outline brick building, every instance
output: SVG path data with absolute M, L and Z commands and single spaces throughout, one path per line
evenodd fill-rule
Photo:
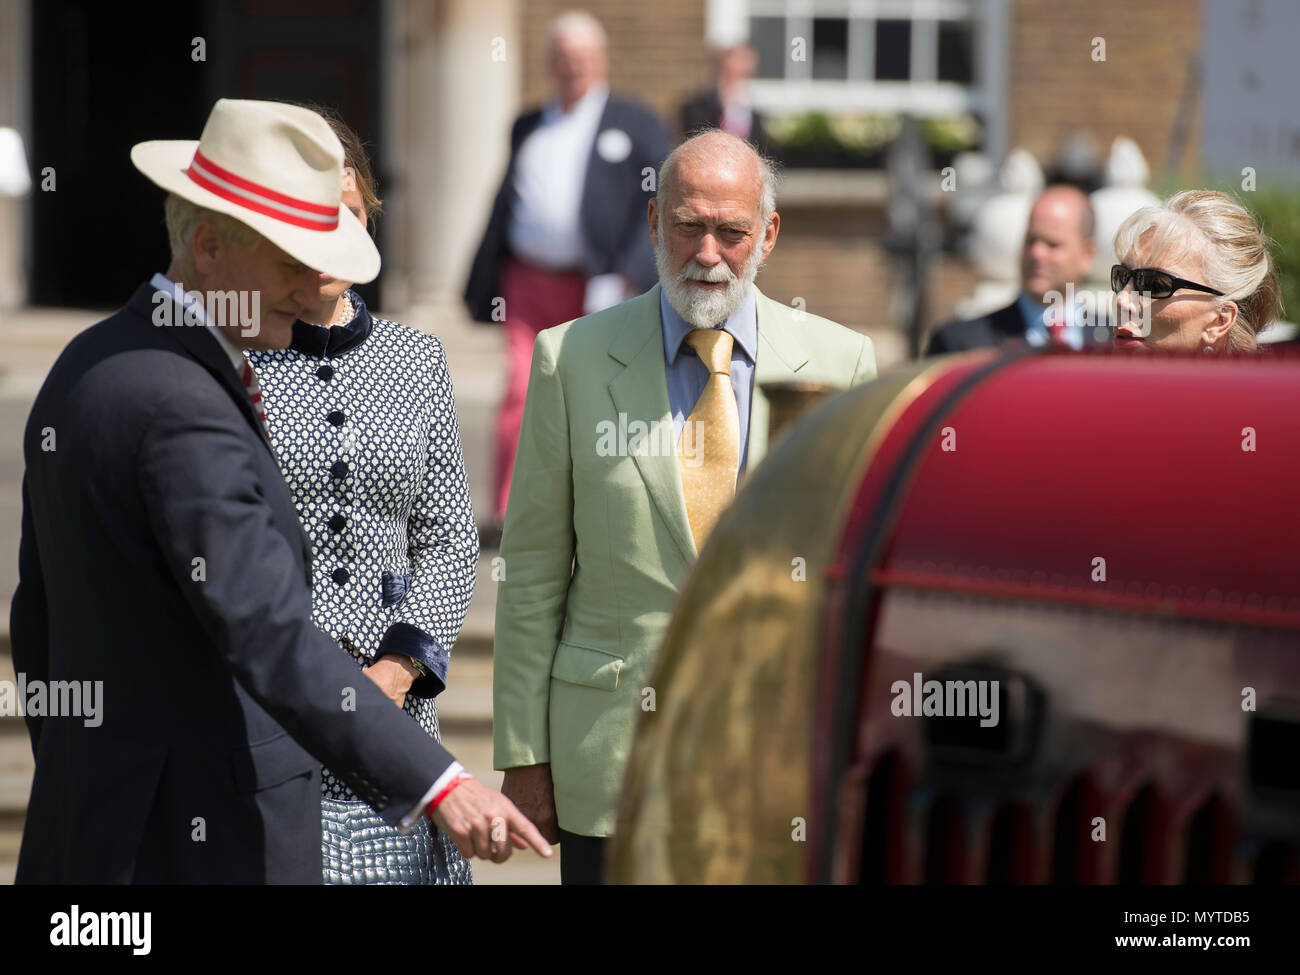
M 1196 72 L 1201 52 L 1200 4 L 1175 1 L 1134 4 L 1126 0 L 971 0 L 967 2 L 813 0 L 812 4 L 774 0 L 666 0 L 652 4 L 591 0 L 584 7 L 601 20 L 610 36 L 611 87 L 643 99 L 673 124 L 680 101 L 710 80 L 709 40 L 760 42 L 761 27 L 785 16 L 787 40 L 811 27 L 809 78 L 760 79 L 754 87 L 757 106 L 772 111 L 912 109 L 919 112 L 973 109 L 986 118 L 984 150 L 996 161 L 1017 145 L 1049 164 L 1071 131 L 1087 132 L 1102 152 L 1117 135 L 1135 139 L 1154 171 L 1196 171 L 1199 124 Z M 765 292 L 786 302 L 802 296 L 812 311 L 878 335 L 895 355 L 901 350 L 890 317 L 891 265 L 880 243 L 887 229 L 887 184 L 880 171 L 788 170 L 778 205 L 784 219 L 778 248 L 760 277 Z M 949 316 L 954 301 L 968 292 L 974 277 L 965 260 L 947 253 L 940 257 L 930 281 L 929 317 L 935 321 Z M 852 65 L 882 53 L 881 20 L 911 43 L 910 79 L 879 80 L 863 78 L 871 66 L 854 71 Z M 535 41 L 522 55 L 521 104 L 533 104 L 548 97 L 544 47 Z M 532 0 L 521 7 L 520 36 L 542 39 L 550 19 L 574 5 L 563 0 Z M 923 62 L 928 55 L 970 59 L 969 84 L 938 81 L 939 66 Z M 849 61 L 842 83 L 816 67 L 823 56 Z M 945 24 L 965 40 L 966 48 L 944 46 Z M 859 38 L 874 28 L 876 47 Z M 876 74 L 886 68 L 876 56 Z
M 95 190 L 108 178 L 147 207 L 152 190 L 130 172 L 125 150 L 138 138 L 194 136 L 215 97 L 305 97 L 342 102 L 351 122 L 374 145 L 388 210 L 381 224 L 384 307 L 432 307 L 438 316 L 460 315 L 458 294 L 505 162 L 509 124 L 518 111 L 547 97 L 545 27 L 571 0 L 397 0 L 314 3 L 266 0 L 233 5 L 202 0 L 181 12 L 163 0 L 142 0 L 128 16 L 79 0 L 0 0 L 0 125 L 14 125 L 26 138 L 34 174 L 48 161 L 60 165 L 61 191 L 0 209 L 0 255 L 13 254 L 0 282 L 12 282 L 0 305 L 20 300 L 25 279 L 30 301 L 77 304 L 46 271 L 64 259 L 71 243 L 50 233 L 68 224 L 57 207 L 132 206 Z M 671 125 L 681 99 L 710 80 L 710 43 L 749 39 L 759 50 L 762 68 L 753 90 L 758 107 L 773 115 L 873 113 L 878 116 L 970 114 L 982 123 L 980 146 L 996 164 L 1012 146 L 1025 146 L 1046 163 L 1074 129 L 1088 133 L 1102 152 L 1121 133 L 1137 140 L 1155 173 L 1196 170 L 1200 143 L 1198 65 L 1202 52 L 1202 4 L 1193 0 L 682 0 L 587 0 L 609 34 L 612 88 L 650 103 Z M 888 185 L 879 169 L 791 170 L 778 200 L 783 219 L 780 243 L 759 283 L 769 294 L 877 335 L 885 361 L 902 353 L 891 319 L 892 269 L 880 242 L 887 227 Z M 930 280 L 929 318 L 943 318 L 974 281 L 964 260 L 945 253 Z M 170 57 L 171 86 L 108 68 L 142 45 L 155 63 Z M 90 144 L 99 145 L 110 175 L 72 158 Z M 82 280 L 83 303 L 112 303 L 110 289 Z M 126 241 L 112 256 L 137 273 L 142 260 Z M 207 38 L 207 62 L 191 63 L 191 40 Z M 119 290 L 122 271 L 105 265 L 104 276 Z M 933 198 L 946 204 L 935 172 Z M 799 40 L 807 47 L 803 59 L 790 53 Z

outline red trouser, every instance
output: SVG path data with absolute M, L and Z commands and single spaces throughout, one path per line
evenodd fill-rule
M 494 496 L 497 518 L 504 518 L 518 443 L 535 339 L 541 330 L 582 316 L 587 277 L 580 272 L 562 272 L 548 271 L 507 256 L 501 268 L 500 287 L 505 304 L 508 366 L 506 392 L 497 423 Z

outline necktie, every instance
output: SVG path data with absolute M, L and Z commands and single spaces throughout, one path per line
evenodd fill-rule
M 263 406 L 263 397 L 254 371 L 250 363 L 245 359 L 241 373 L 241 377 L 256 411 L 264 427 L 266 427 L 267 419 Z
M 730 378 L 730 371 L 733 337 L 723 329 L 693 329 L 685 339 L 709 370 L 709 378 L 687 420 L 678 443 L 678 459 L 689 522 L 697 550 L 701 548 L 721 513 L 734 497 L 739 461 L 739 421 L 737 404 Z
M 1063 316 L 1058 313 L 1052 316 L 1046 323 L 1050 344 L 1058 346 L 1070 347 L 1068 340 L 1068 326 Z

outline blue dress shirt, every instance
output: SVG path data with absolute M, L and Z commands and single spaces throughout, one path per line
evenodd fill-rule
M 709 379 L 709 370 L 684 339 L 694 327 L 683 320 L 661 291 L 660 299 L 668 398 L 674 424 L 675 438 L 679 440 L 685 423 Z M 739 474 L 744 472 L 747 459 L 747 444 L 757 346 L 757 321 L 755 291 L 751 285 L 740 308 L 721 326 L 734 337 L 730 377 L 738 408 L 740 445 Z

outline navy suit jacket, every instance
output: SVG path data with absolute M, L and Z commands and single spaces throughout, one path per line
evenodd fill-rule
M 646 219 L 648 201 L 654 197 L 653 179 L 648 190 L 642 190 L 647 166 L 657 172 L 670 147 L 665 127 L 652 112 L 637 103 L 609 95 L 596 135 L 609 129 L 620 129 L 628 135 L 633 146 L 626 159 L 611 163 L 600 156 L 594 142 L 587 161 L 580 216 L 584 242 L 583 271 L 589 276 L 617 272 L 632 280 L 638 293 L 649 289 L 658 280 Z M 510 156 L 507 171 L 496 196 L 489 222 L 475 257 L 464 294 L 467 309 L 476 321 L 491 322 L 493 300 L 501 294 L 499 280 L 500 266 L 508 252 L 508 230 L 514 195 L 513 186 L 516 162 L 520 148 L 542 119 L 540 107 L 519 117 L 512 128 Z
M 1025 322 L 1017 303 L 1015 303 L 975 319 L 954 321 L 937 327 L 931 335 L 924 355 L 935 355 L 998 346 L 1011 341 L 1025 341 Z M 1113 329 L 1108 325 L 1084 327 L 1084 345 L 1094 344 L 1105 345 L 1112 341 Z
M 266 433 L 226 354 L 203 326 L 153 325 L 154 289 L 141 285 L 125 308 L 77 336 L 59 357 L 37 396 L 25 432 L 20 582 L 10 609 L 15 671 L 40 681 L 102 681 L 101 725 L 73 716 L 27 716 L 36 764 L 17 870 L 18 882 L 76 883 L 154 882 L 321 883 L 320 761 L 324 760 L 391 824 L 412 810 L 453 758 L 360 672 L 348 654 L 311 622 L 308 544 Z
M 704 90 L 682 104 L 679 123 L 683 138 L 688 138 L 703 130 L 720 126 L 723 113 L 722 105 L 716 87 Z M 763 155 L 768 155 L 771 151 L 764 127 L 765 121 L 763 115 L 756 109 L 752 109 L 751 129 L 747 140 Z

